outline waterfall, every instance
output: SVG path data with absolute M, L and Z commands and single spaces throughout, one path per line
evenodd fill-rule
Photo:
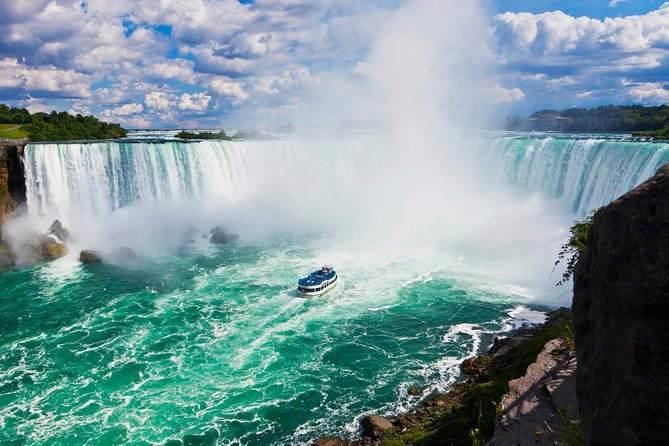
M 313 138 L 265 141 L 205 141 L 191 142 L 169 141 L 108 141 L 89 143 L 29 144 L 25 151 L 28 213 L 53 217 L 72 215 L 103 216 L 131 204 L 189 200 L 208 197 L 233 203 L 269 195 L 278 199 L 288 196 L 298 200 L 317 197 L 317 193 L 331 192 L 345 187 L 354 188 L 356 178 L 364 177 L 383 149 L 383 144 L 374 144 L 372 138 Z M 663 164 L 669 162 L 669 144 L 631 140 L 561 135 L 514 134 L 479 138 L 469 141 L 475 147 L 483 175 L 494 180 L 495 186 L 508 186 L 531 192 L 539 192 L 567 201 L 574 212 L 581 215 L 618 197 L 651 176 Z
M 502 184 L 533 192 L 542 192 L 552 197 L 566 200 L 575 213 L 582 216 L 591 210 L 602 206 L 622 195 L 652 176 L 663 165 L 669 162 L 669 143 L 632 140 L 622 138 L 590 137 L 574 135 L 519 135 L 496 137 L 477 142 L 486 159 L 484 171 L 493 177 L 497 185 Z
M 354 173 L 360 159 L 371 153 L 368 142 L 363 138 L 322 140 L 306 139 L 285 141 L 208 141 L 188 142 L 174 141 L 108 141 L 89 143 L 29 144 L 25 152 L 28 213 L 54 217 L 71 215 L 104 216 L 115 210 L 138 203 L 176 202 L 208 197 L 233 203 L 254 198 L 268 191 L 275 193 L 279 188 L 283 194 L 303 193 L 310 182 L 326 183 L 343 182 Z

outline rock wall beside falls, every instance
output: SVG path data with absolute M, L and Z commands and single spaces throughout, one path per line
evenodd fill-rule
M 574 281 L 573 316 L 579 365 L 577 373 L 578 404 L 586 434 L 586 444 L 669 444 L 669 295 L 669 163 L 652 178 L 603 208 L 595 215 L 585 252 L 577 264 Z
M 8 216 L 20 205 L 26 202 L 26 188 L 23 163 L 21 159 L 26 142 L 21 140 L 0 140 L 0 234 L 1 236 L 2 225 Z

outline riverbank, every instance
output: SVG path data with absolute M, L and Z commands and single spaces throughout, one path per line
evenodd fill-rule
M 315 446 L 359 446 L 363 445 L 396 446 L 444 444 L 460 445 L 485 444 L 507 428 L 501 426 L 512 410 L 513 403 L 507 404 L 514 397 L 513 390 L 518 388 L 508 382 L 515 380 L 519 386 L 526 385 L 527 389 L 537 385 L 543 389 L 542 376 L 528 377 L 532 371 L 530 365 L 539 364 L 533 369 L 551 372 L 569 361 L 574 347 L 573 332 L 571 326 L 571 311 L 564 307 L 547 314 L 548 320 L 540 326 L 529 328 L 520 328 L 510 337 L 495 340 L 487 355 L 470 358 L 464 361 L 461 367 L 466 378 L 447 393 L 435 395 L 424 403 L 418 410 L 401 415 L 392 420 L 371 416 L 362 420 L 362 439 L 351 441 L 329 438 L 316 441 Z M 578 424 L 572 423 L 576 413 L 575 408 L 566 408 L 562 411 L 557 411 L 549 422 L 529 431 L 530 423 L 521 422 L 533 438 L 527 440 L 540 445 L 542 437 L 545 441 L 567 441 Z M 522 392 L 515 401 L 523 397 L 531 397 L 530 392 Z

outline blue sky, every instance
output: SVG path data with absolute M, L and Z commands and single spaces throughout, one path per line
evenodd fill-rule
M 251 0 L 126 0 L 104 1 L 32 0 L 0 2 L 0 101 L 35 111 L 61 110 L 94 115 L 132 128 L 232 127 L 242 125 L 271 125 L 290 121 L 306 113 L 314 102 L 323 101 L 324 92 L 359 81 L 362 76 L 387 22 L 402 26 L 403 7 L 412 2 L 424 10 L 425 17 L 444 11 L 444 4 L 455 12 L 462 4 L 454 0 Z M 487 105 L 500 114 L 527 114 L 542 108 L 591 107 L 610 103 L 651 105 L 669 102 L 669 3 L 651 0 L 591 0 L 569 1 L 545 0 L 482 0 L 476 29 L 465 31 L 484 36 L 487 47 L 476 56 L 487 63 L 485 85 L 475 87 L 487 92 Z

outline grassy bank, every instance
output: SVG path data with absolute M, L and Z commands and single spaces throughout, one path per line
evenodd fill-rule
M 28 138 L 28 133 L 21 129 L 22 125 L 18 124 L 0 124 L 0 138 L 11 139 L 24 139 Z

